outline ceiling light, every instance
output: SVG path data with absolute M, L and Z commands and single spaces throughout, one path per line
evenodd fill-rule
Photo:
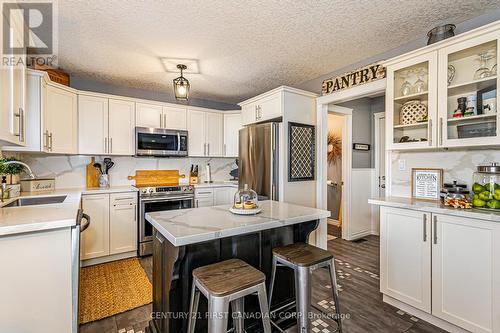
M 190 83 L 187 79 L 183 77 L 183 70 L 187 69 L 186 65 L 180 64 L 178 64 L 177 67 L 180 70 L 181 76 L 173 80 L 174 89 L 175 97 L 178 100 L 187 101 L 188 99 L 190 87 Z

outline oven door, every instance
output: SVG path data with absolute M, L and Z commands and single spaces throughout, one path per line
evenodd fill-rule
M 182 131 L 140 127 L 136 127 L 136 156 L 187 156 L 187 143 L 188 135 L 187 131 Z
M 140 213 L 139 221 L 140 219 L 139 228 L 139 241 L 142 242 L 151 241 L 153 238 L 153 227 L 149 222 L 145 220 L 145 214 L 152 212 L 172 210 L 194 208 L 194 195 L 184 195 L 186 196 L 181 196 L 165 198 L 141 198 L 140 200 L 139 215 Z

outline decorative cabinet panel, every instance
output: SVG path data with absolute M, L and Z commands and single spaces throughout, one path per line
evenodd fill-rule
M 85 95 L 79 95 L 79 154 L 112 155 L 134 155 L 134 103 L 132 102 Z
M 238 157 L 239 149 L 239 131 L 242 127 L 242 118 L 240 113 L 235 113 L 233 114 L 224 114 L 224 147 L 223 152 L 225 157 Z
M 496 145 L 500 144 L 500 136 L 499 131 L 500 119 L 497 112 L 498 100 L 497 88 L 499 81 L 496 68 L 498 51 L 500 51 L 499 40 L 500 32 L 493 32 L 476 38 L 459 42 L 439 50 L 439 89 L 438 93 L 439 99 L 438 109 L 439 113 L 439 145 L 445 147 L 475 146 Z
M 44 151 L 51 153 L 68 154 L 77 154 L 78 150 L 78 111 L 77 94 L 69 89 L 49 84 L 45 89 L 46 99 L 43 130 L 44 144 Z
M 86 214 L 90 216 L 91 222 L 89 228 L 82 233 L 81 242 L 81 259 L 84 260 L 108 256 L 137 250 L 137 194 L 133 192 L 125 193 L 103 194 L 94 194 L 82 196 L 82 208 Z
M 445 215 L 435 214 L 433 224 L 432 267 L 432 314 L 438 317 L 472 332 L 500 332 L 500 224 Z
M 409 55 L 406 59 L 387 63 L 386 115 L 387 147 L 392 150 L 404 150 L 440 148 L 492 146 L 500 144 L 500 121 L 497 110 L 497 87 L 499 83 L 497 72 L 497 56 L 500 51 L 499 39 L 500 33 L 498 30 L 476 35 L 472 38 L 465 35 L 438 48 L 431 46 L 429 52 L 416 55 Z
M 380 238 L 380 255 L 381 261 L 380 268 L 380 284 L 381 292 L 413 306 L 423 311 L 431 313 L 431 232 L 430 228 L 431 214 L 412 210 L 381 207 L 380 212 Z
M 219 113 L 201 111 L 189 109 L 188 114 L 189 148 L 188 150 L 189 156 L 223 156 L 223 115 Z
M 86 214 L 91 218 L 91 223 L 87 229 L 81 235 L 81 259 L 83 260 L 95 258 L 109 255 L 109 194 L 104 194 L 102 195 L 86 195 L 82 197 L 82 208 Z

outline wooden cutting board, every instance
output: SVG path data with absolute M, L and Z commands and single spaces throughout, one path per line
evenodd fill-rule
M 179 170 L 136 170 L 135 176 L 128 176 L 128 180 L 135 180 L 137 186 L 143 187 L 146 186 L 156 186 L 175 185 L 179 185 L 179 178 L 185 178 L 185 174 L 179 174 Z
M 93 156 L 90 163 L 86 166 L 86 184 L 87 188 L 90 188 L 99 187 L 99 171 L 93 166 L 95 162 L 95 158 Z

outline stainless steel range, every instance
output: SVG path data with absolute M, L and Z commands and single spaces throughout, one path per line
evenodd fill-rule
M 176 186 L 144 187 L 139 188 L 139 227 L 139 242 L 138 247 L 140 256 L 144 256 L 152 254 L 152 243 L 153 237 L 152 226 L 149 222 L 145 220 L 145 214 L 151 212 L 180 209 L 194 208 L 194 187 L 187 185 L 178 185 Z

